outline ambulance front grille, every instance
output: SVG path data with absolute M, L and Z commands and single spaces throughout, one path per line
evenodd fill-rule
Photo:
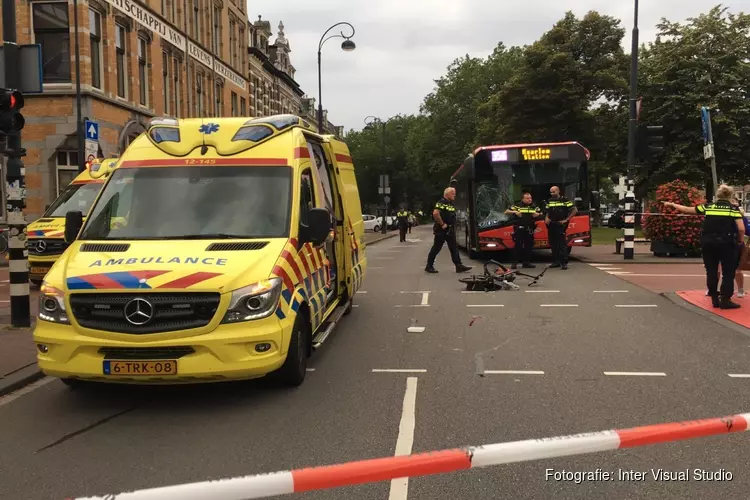
M 29 238 L 28 243 L 29 254 L 37 256 L 56 255 L 62 254 L 69 245 L 68 243 L 61 239 L 43 239 L 39 238 L 37 239 Z
M 102 331 L 131 334 L 150 334 L 199 328 L 207 326 L 215 315 L 221 299 L 219 293 L 124 293 L 120 294 L 108 293 L 75 293 L 70 295 L 72 314 L 81 326 Z

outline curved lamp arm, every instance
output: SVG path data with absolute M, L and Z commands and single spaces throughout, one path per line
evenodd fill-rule
M 319 43 L 319 47 L 318 51 L 320 52 L 325 42 L 333 38 L 338 38 L 351 39 L 355 33 L 355 29 L 351 23 L 345 22 L 340 22 L 335 24 L 326 30 L 322 36 Z M 347 36 L 343 34 L 345 33 L 342 31 L 338 34 L 331 35 L 330 37 L 326 38 L 326 36 L 330 31 L 336 27 L 343 25 L 347 25 L 351 30 L 351 35 Z

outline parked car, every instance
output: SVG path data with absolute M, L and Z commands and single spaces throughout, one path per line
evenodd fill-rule
M 380 230 L 380 225 L 383 218 L 378 218 L 373 215 L 367 215 L 363 214 L 362 219 L 363 217 L 364 226 L 366 231 L 372 231 L 376 232 Z

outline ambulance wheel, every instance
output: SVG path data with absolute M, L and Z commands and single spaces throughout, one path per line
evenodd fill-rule
M 354 300 L 350 301 L 344 313 L 344 316 L 348 315 L 352 312 L 353 308 L 353 301 Z
M 306 375 L 308 356 L 310 352 L 310 340 L 309 327 L 304 314 L 300 313 L 296 317 L 292 332 L 292 335 L 286 359 L 283 365 L 274 374 L 277 381 L 284 386 L 291 387 L 297 387 L 303 383 Z

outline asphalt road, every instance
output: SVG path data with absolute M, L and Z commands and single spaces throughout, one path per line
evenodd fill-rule
M 352 313 L 311 360 L 312 370 L 302 388 L 282 391 L 260 381 L 192 387 L 107 387 L 91 391 L 70 391 L 57 380 L 45 379 L 17 394 L 0 399 L 0 498 L 9 500 L 65 498 L 393 455 L 397 447 L 415 452 L 716 416 L 749 411 L 750 379 L 728 376 L 750 372 L 750 339 L 591 265 L 572 262 L 569 271 L 549 270 L 542 286 L 514 292 L 463 293 L 445 248 L 437 260 L 438 276 L 423 273 L 430 235 L 427 227 L 414 230 L 406 244 L 392 238 L 368 247 L 369 274 Z M 745 433 L 676 443 L 519 464 L 409 480 L 408 500 L 584 498 L 745 499 L 750 485 L 750 451 Z M 734 475 L 730 482 L 659 482 L 652 480 L 575 483 L 544 480 L 547 468 L 567 471 L 685 469 L 727 470 Z M 305 499 L 405 500 L 403 493 L 389 496 L 390 482 L 297 495 Z M 404 410 L 415 415 L 413 439 L 399 428 Z M 608 375 L 604 372 L 647 372 L 652 375 Z M 533 371 L 538 374 L 496 373 L 502 371 Z M 381 370 L 420 370 L 407 373 Z

